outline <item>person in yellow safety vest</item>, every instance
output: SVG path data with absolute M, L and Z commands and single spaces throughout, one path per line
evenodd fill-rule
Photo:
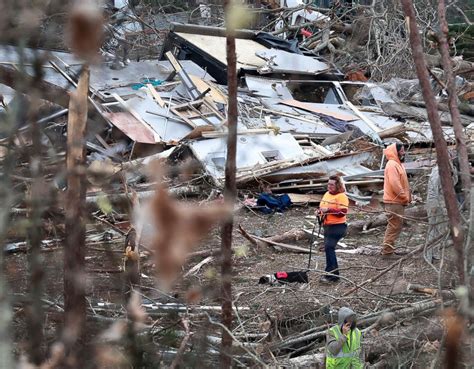
M 364 354 L 362 348 L 362 339 L 360 330 L 356 326 L 356 313 L 347 307 L 342 307 L 338 313 L 338 324 L 329 329 L 326 336 L 326 369 L 360 369 L 364 368 Z

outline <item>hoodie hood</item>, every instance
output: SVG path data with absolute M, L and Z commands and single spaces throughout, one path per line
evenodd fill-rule
M 352 310 L 351 309 L 346 307 L 343 307 L 339 309 L 338 316 L 338 324 L 341 325 L 345 322 L 344 321 L 351 317 L 354 319 L 352 320 L 356 320 L 356 313 Z
M 393 160 L 397 162 L 399 164 L 401 164 L 400 159 L 399 160 L 396 144 L 394 143 L 390 145 L 383 151 L 386 158 L 387 158 L 387 162 L 389 160 Z

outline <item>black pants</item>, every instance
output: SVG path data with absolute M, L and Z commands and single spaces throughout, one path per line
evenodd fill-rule
M 345 236 L 347 229 L 347 224 L 343 224 L 327 225 L 324 226 L 324 242 L 326 258 L 326 266 L 325 271 L 331 273 L 331 275 L 327 276 L 330 279 L 335 281 L 339 280 L 339 273 L 337 259 L 335 249 L 339 240 Z

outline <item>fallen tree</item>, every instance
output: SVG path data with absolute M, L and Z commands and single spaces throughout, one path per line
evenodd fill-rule
M 417 349 L 423 347 L 433 350 L 437 349 L 436 345 L 431 343 L 442 340 L 443 333 L 443 327 L 439 319 L 431 319 L 416 323 L 415 321 L 406 326 L 398 324 L 394 328 L 378 331 L 374 331 L 363 339 L 363 344 L 365 356 L 366 364 L 371 363 L 371 368 L 383 368 L 398 367 L 409 359 L 413 354 L 413 349 Z M 288 360 L 287 365 L 294 367 L 298 367 L 325 368 L 325 354 L 321 353 L 315 353 L 296 357 Z
M 359 220 L 348 223 L 348 229 L 347 234 L 352 235 L 369 230 L 370 229 L 386 225 L 387 223 L 387 217 L 385 213 L 380 213 L 378 216 L 372 217 L 368 220 Z M 412 220 L 410 218 L 416 219 L 417 223 L 422 219 L 427 217 L 426 211 L 424 206 L 416 206 L 411 208 L 406 209 L 404 217 L 406 221 Z

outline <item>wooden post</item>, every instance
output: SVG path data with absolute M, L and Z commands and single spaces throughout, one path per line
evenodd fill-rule
M 460 213 L 454 189 L 454 185 L 451 173 L 450 160 L 447 148 L 447 144 L 444 138 L 440 118 L 438 114 L 437 104 L 431 87 L 418 28 L 416 22 L 416 16 L 412 0 L 401 0 L 404 13 L 408 20 L 410 42 L 416 70 L 422 91 L 423 98 L 426 104 L 428 119 L 431 127 L 437 155 L 437 159 L 443 192 L 449 220 L 451 236 L 457 255 L 457 268 L 461 284 L 465 284 L 464 261 L 464 231 L 462 226 Z
M 84 66 L 79 81 L 77 90 L 72 93 L 70 97 L 67 137 L 67 158 L 66 162 L 67 172 L 67 187 L 65 208 L 66 218 L 66 238 L 64 254 L 64 302 L 65 312 L 64 341 L 68 350 L 68 366 L 83 367 L 79 363 L 84 359 L 80 354 L 82 343 L 81 339 L 84 329 L 86 315 L 85 280 L 85 207 L 86 200 L 85 169 L 85 133 L 87 117 L 89 81 L 90 72 L 88 66 Z
M 225 174 L 225 185 L 224 196 L 225 202 L 229 207 L 233 209 L 236 196 L 236 168 L 237 124 L 237 80 L 236 65 L 235 42 L 235 33 L 227 20 L 226 39 L 228 90 L 228 128 L 227 151 Z M 222 282 L 221 292 L 222 296 L 222 323 L 228 330 L 222 329 L 222 343 L 220 361 L 221 368 L 230 368 L 232 359 L 230 350 L 232 346 L 232 338 L 229 333 L 232 329 L 232 245 L 233 215 L 223 225 L 221 229 L 221 238 L 222 262 L 221 266 Z M 227 18 L 232 10 L 231 0 L 224 0 L 224 7 Z

